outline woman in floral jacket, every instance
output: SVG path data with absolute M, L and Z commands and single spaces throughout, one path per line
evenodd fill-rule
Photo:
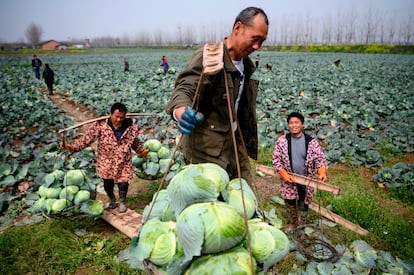
M 148 150 L 144 149 L 139 137 L 139 132 L 136 126 L 131 119 L 125 117 L 127 112 L 126 106 L 121 103 L 116 103 L 111 107 L 109 119 L 98 121 L 91 126 L 85 135 L 73 142 L 73 144 L 64 143 L 64 147 L 72 152 L 82 150 L 90 145 L 96 140 L 98 140 L 96 166 L 96 172 L 104 180 L 104 188 L 110 200 L 109 207 L 112 209 L 116 208 L 114 189 L 114 184 L 118 184 L 120 202 L 118 210 L 125 213 L 126 209 L 125 202 L 129 184 L 127 183 L 133 178 L 134 172 L 132 162 L 132 156 L 131 149 L 140 154 L 146 158 L 148 154 Z
M 321 182 L 326 182 L 326 160 L 322 149 L 317 140 L 303 132 L 304 124 L 304 117 L 299 112 L 292 112 L 287 118 L 289 133 L 284 135 L 280 136 L 275 145 L 272 157 L 272 163 L 275 170 L 281 177 L 281 196 L 285 201 L 288 217 L 288 221 L 289 225 L 287 231 L 293 230 L 298 224 L 302 225 L 306 224 L 306 219 L 308 210 L 308 206 L 312 200 L 314 190 L 312 187 L 300 185 L 294 182 L 292 178 L 287 172 L 291 172 L 313 178 L 318 178 Z M 299 211 L 299 222 L 298 217 L 297 208 Z

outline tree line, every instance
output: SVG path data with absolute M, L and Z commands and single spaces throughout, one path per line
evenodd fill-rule
M 269 35 L 264 45 L 298 45 L 319 44 L 323 45 L 360 44 L 389 44 L 410 45 L 414 44 L 414 14 L 409 14 L 405 16 L 397 16 L 391 13 L 380 13 L 371 7 L 361 13 L 352 8 L 345 12 L 341 11 L 319 18 L 312 17 L 310 13 L 299 14 L 295 16 L 287 16 L 279 18 L 276 22 L 270 22 Z M 182 46 L 208 43 L 222 40 L 229 32 L 231 25 L 226 26 L 220 25 L 215 27 L 202 25 L 198 29 L 194 26 L 179 26 L 173 31 L 154 30 L 150 31 L 142 30 L 133 35 L 129 34 L 124 34 L 120 36 L 103 36 L 90 38 L 91 46 L 97 48 L 151 46 Z M 41 26 L 33 22 L 26 29 L 25 35 L 30 45 L 35 48 L 41 41 L 43 31 Z M 71 41 L 62 41 L 68 43 L 85 40 L 83 38 Z

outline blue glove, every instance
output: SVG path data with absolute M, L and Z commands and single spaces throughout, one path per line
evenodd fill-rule
M 186 106 L 185 109 L 184 113 L 182 114 L 181 118 L 178 122 L 178 128 L 181 133 L 189 135 L 195 127 L 203 121 L 204 117 L 202 113 L 198 112 L 195 111 L 195 110 L 188 106 Z

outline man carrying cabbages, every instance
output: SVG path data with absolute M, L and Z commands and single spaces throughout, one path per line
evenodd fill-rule
M 294 182 L 292 176 L 287 173 L 290 172 L 312 178 L 316 178 L 316 171 L 318 179 L 322 182 L 326 182 L 326 161 L 325 156 L 321 147 L 316 139 L 303 132 L 304 124 L 304 119 L 303 115 L 297 112 L 293 112 L 288 115 L 287 120 L 289 133 L 280 136 L 276 142 L 272 158 L 272 163 L 275 170 L 281 177 L 281 195 L 285 202 L 288 218 L 288 225 L 286 232 L 293 230 L 299 225 L 305 225 L 309 206 L 312 200 L 314 189 L 311 187 L 298 184 Z
M 132 163 L 131 147 L 136 152 L 147 158 L 148 152 L 143 146 L 139 138 L 139 132 L 131 118 L 126 118 L 127 109 L 125 105 L 121 103 L 115 103 L 111 108 L 109 118 L 95 122 L 88 130 L 86 134 L 71 144 L 63 142 L 63 147 L 72 152 L 82 150 L 97 140 L 98 142 L 96 166 L 96 172 L 104 180 L 104 188 L 109 198 L 109 208 L 112 209 L 116 208 L 116 199 L 114 193 L 114 184 L 118 184 L 119 196 L 119 206 L 118 211 L 122 213 L 126 211 L 126 207 L 125 203 L 128 190 L 129 182 L 133 177 L 134 173 Z
M 256 114 L 256 100 L 258 88 L 258 82 L 251 77 L 256 68 L 249 55 L 260 48 L 267 37 L 269 23 L 267 16 L 261 8 L 249 7 L 240 12 L 236 18 L 231 33 L 224 39 L 223 43 L 217 43 L 217 55 L 214 51 L 213 55 L 222 58 L 217 62 L 223 64 L 222 68 L 205 76 L 199 96 L 196 95 L 199 80 L 205 75 L 207 59 L 203 48 L 195 52 L 185 69 L 180 74 L 176 80 L 174 91 L 166 107 L 166 112 L 171 115 L 178 124 L 178 129 L 183 133 L 181 150 L 187 163 L 216 163 L 228 172 L 230 178 L 238 177 L 236 150 L 242 177 L 250 183 L 252 179 L 250 168 L 249 157 L 257 159 L 258 144 Z M 236 137 L 235 146 L 233 140 L 233 132 Z M 196 104 L 192 106 L 195 98 Z M 213 60 L 212 65 L 217 63 Z

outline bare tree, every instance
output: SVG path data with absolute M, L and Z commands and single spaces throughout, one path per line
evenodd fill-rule
M 377 25 L 378 17 L 376 13 L 376 11 L 374 11 L 372 7 L 369 7 L 366 14 L 365 19 L 365 28 L 362 28 L 362 30 L 365 34 L 365 41 L 364 41 L 366 45 L 370 44 L 375 43 L 376 39 Z
M 395 18 L 394 16 L 390 16 L 388 22 L 388 38 L 387 42 L 389 43 L 393 43 L 394 41 L 396 29 L 395 30 L 396 26 Z
M 343 16 L 340 10 L 339 9 L 337 15 L 336 19 L 336 23 L 335 38 L 335 42 L 336 44 L 340 44 L 343 42 L 344 30 L 343 20 Z
M 322 33 L 322 40 L 324 44 L 331 44 L 333 40 L 333 23 L 332 16 L 328 14 L 324 20 L 324 22 L 322 28 L 323 28 Z
M 289 23 L 288 19 L 284 16 L 280 21 L 280 40 L 281 44 L 287 45 L 286 44 L 288 43 Z
M 26 37 L 31 44 L 33 49 L 34 48 L 35 48 L 38 43 L 40 42 L 43 31 L 41 27 L 35 23 L 33 21 L 27 28 L 25 32 Z
M 183 43 L 186 45 L 191 45 L 197 42 L 196 40 L 196 36 L 195 34 L 197 33 L 193 27 L 191 26 L 187 26 L 184 31 L 183 34 L 183 39 L 184 37 Z
M 413 26 L 414 22 L 414 17 L 411 15 L 409 15 L 405 18 L 404 18 L 402 22 L 401 33 L 402 42 L 405 44 L 409 44 L 412 42 L 412 38 L 414 34 L 413 32 L 414 30 Z
M 354 8 L 353 6 L 350 11 L 347 13 L 346 24 L 345 29 L 346 27 L 345 34 L 345 43 L 350 44 L 354 43 L 356 38 L 356 26 L 358 17 L 357 13 Z

